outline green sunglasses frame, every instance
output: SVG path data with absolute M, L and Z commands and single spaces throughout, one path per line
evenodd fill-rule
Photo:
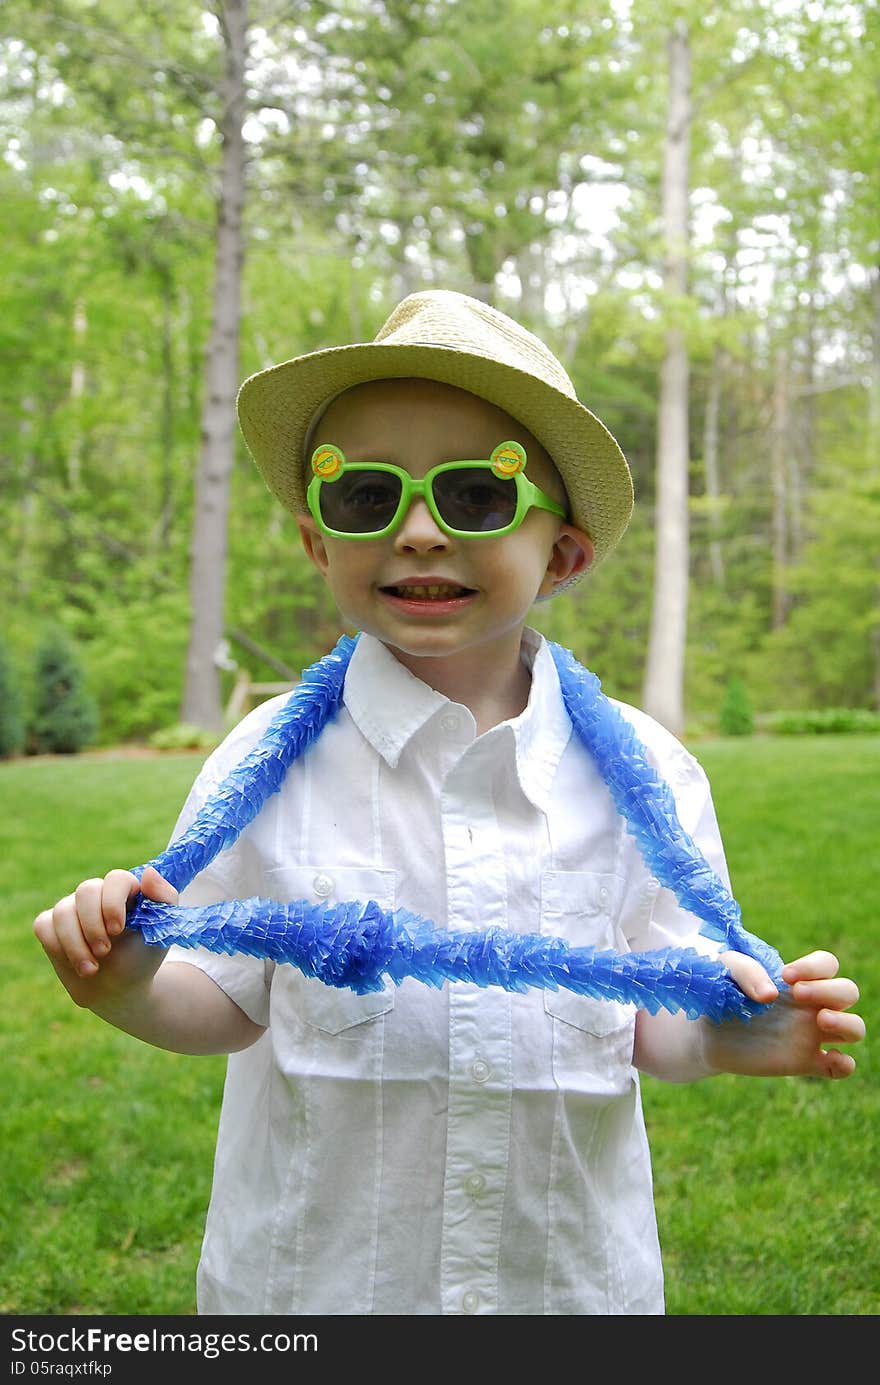
M 461 460 L 442 463 L 430 469 L 422 479 L 415 479 L 404 469 L 389 463 L 375 462 L 348 463 L 340 449 L 333 444 L 320 444 L 313 453 L 313 466 L 316 458 L 332 453 L 339 463 L 331 475 L 314 475 L 307 489 L 307 503 L 311 514 L 322 533 L 330 537 L 351 540 L 371 541 L 387 537 L 398 528 L 415 498 L 423 498 L 434 521 L 440 530 L 451 537 L 467 539 L 498 538 L 516 531 L 531 508 L 546 510 L 562 518 L 566 518 L 566 510 L 527 478 L 521 468 L 502 475 L 497 460 Z M 440 514 L 433 495 L 433 479 L 440 474 L 466 468 L 488 470 L 500 479 L 513 482 L 517 493 L 517 504 L 513 519 L 503 528 L 486 531 L 459 530 L 448 524 Z M 366 533 L 352 533 L 327 526 L 321 515 L 319 498 L 322 485 L 332 485 L 344 472 L 389 472 L 401 481 L 400 501 L 392 519 L 383 529 Z M 522 459 L 525 466 L 525 453 L 519 444 L 514 444 Z M 495 450 L 494 456 L 511 444 L 503 444 Z

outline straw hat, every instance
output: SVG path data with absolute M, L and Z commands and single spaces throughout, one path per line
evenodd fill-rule
M 389 378 L 423 378 L 460 387 L 504 410 L 532 433 L 550 455 L 563 480 L 568 495 L 572 522 L 591 536 L 597 563 L 611 551 L 627 528 L 633 505 L 632 477 L 622 451 L 604 425 L 577 400 L 573 384 L 557 359 L 539 339 L 501 312 L 480 301 L 450 290 L 429 290 L 409 295 L 395 309 L 372 342 L 318 350 L 256 373 L 245 381 L 238 395 L 238 416 L 246 443 L 271 492 L 293 513 L 306 513 L 304 449 L 312 420 L 334 397 L 355 384 Z

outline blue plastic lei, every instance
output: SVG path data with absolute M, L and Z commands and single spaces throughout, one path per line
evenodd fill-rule
M 304 899 L 285 904 L 258 898 L 194 908 L 157 904 L 140 896 L 127 922 L 151 945 L 201 947 L 217 953 L 243 953 L 292 965 L 327 984 L 364 993 L 410 977 L 437 988 L 450 979 L 522 992 L 531 988 L 566 989 L 596 998 L 631 1003 L 654 1013 L 661 1008 L 718 1021 L 734 1017 L 746 1019 L 767 1007 L 744 996 L 722 963 L 688 948 L 627 953 L 572 947 L 564 939 L 492 928 L 482 931 L 447 931 L 406 910 L 384 911 L 373 901 L 315 905 Z M 772 947 L 743 928 L 739 906 L 679 822 L 671 789 L 653 769 L 632 727 L 602 692 L 599 680 L 559 645 L 550 644 L 565 704 L 576 733 L 593 757 L 652 874 L 700 921 L 702 934 L 759 960 L 782 991 L 782 959 Z M 150 864 L 181 891 L 254 820 L 267 798 L 280 789 L 289 766 L 306 751 L 341 706 L 345 675 L 356 641 L 343 636 L 330 653 L 305 670 L 301 681 L 258 742 L 211 795 L 189 828 Z

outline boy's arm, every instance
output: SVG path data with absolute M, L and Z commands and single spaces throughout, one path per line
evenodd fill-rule
M 177 891 L 152 868 L 146 868 L 141 884 L 130 872 L 118 870 L 101 879 L 85 881 L 74 892 L 37 917 L 33 928 L 66 990 L 77 1005 L 89 1009 L 114 1026 L 157 1047 L 188 1054 L 230 1053 L 250 1046 L 264 1031 L 210 978 L 197 967 L 178 962 L 163 962 L 164 950 L 145 944 L 138 932 L 124 929 L 128 901 L 141 890 L 147 898 L 167 903 L 177 903 Z
M 704 1019 L 692 1022 L 680 1014 L 638 1012 L 633 1065 L 653 1076 L 673 1082 L 687 1082 L 720 1072 L 762 1076 L 814 1076 L 844 1079 L 857 1067 L 853 1056 L 823 1045 L 860 1042 L 865 1036 L 864 1021 L 848 1011 L 860 998 L 855 982 L 838 976 L 839 963 L 831 953 L 818 951 L 785 965 L 782 975 L 790 990 L 775 1000 L 777 990 L 759 963 L 737 952 L 722 955 L 736 983 L 751 999 L 775 1002 L 747 1023 L 735 1019 L 718 1025 Z

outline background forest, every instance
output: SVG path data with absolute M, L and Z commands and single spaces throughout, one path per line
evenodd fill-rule
M 580 398 L 606 422 L 631 460 L 637 514 L 619 552 L 565 598 L 536 611 L 536 624 L 597 670 L 608 693 L 644 705 L 674 730 L 715 730 L 733 682 L 758 715 L 802 709 L 880 709 L 880 189 L 877 6 L 866 1 L 733 0 L 712 9 L 684 0 L 347 0 L 331 5 L 304 0 L 5 0 L 0 48 L 0 122 L 4 260 L 0 286 L 0 659 L 27 726 L 35 667 L 53 630 L 68 636 L 98 708 L 97 738 L 112 744 L 185 723 L 219 731 L 237 675 L 287 680 L 336 641 L 339 618 L 300 552 L 295 524 L 269 496 L 234 427 L 234 392 L 250 372 L 314 348 L 371 338 L 401 295 L 427 285 L 480 295 L 542 334 L 569 368 Z

